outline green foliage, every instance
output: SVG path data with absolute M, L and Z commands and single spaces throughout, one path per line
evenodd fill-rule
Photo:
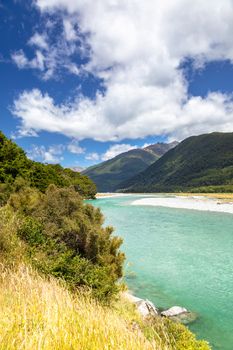
M 161 345 L 166 344 L 168 348 L 180 350 L 211 350 L 207 342 L 202 340 L 197 340 L 195 336 L 192 332 L 188 330 L 188 328 L 181 324 L 170 320 L 166 318 L 161 319 L 160 317 L 153 317 L 148 320 L 143 325 L 142 323 L 142 328 L 144 333 L 148 339 L 156 339 L 155 334 Z
M 28 187 L 25 187 L 18 191 L 12 194 L 9 200 L 9 204 L 18 215 L 21 221 L 21 224 L 17 232 L 18 236 L 27 246 L 27 256 L 31 263 L 43 272 L 64 279 L 72 289 L 82 286 L 90 287 L 94 296 L 105 301 L 109 300 L 118 290 L 117 281 L 122 275 L 122 268 L 124 260 L 124 254 L 119 251 L 122 240 L 118 237 L 112 236 L 113 230 L 111 227 L 102 228 L 103 218 L 100 210 L 88 204 L 84 204 L 81 196 L 75 191 L 73 187 L 65 188 L 59 188 L 51 184 L 43 195 L 39 190 Z
M 96 186 L 88 177 L 80 174 L 69 169 L 65 169 L 59 165 L 45 164 L 35 162 L 27 158 L 25 152 L 13 142 L 9 140 L 0 131 L 0 205 L 4 204 L 9 197 L 10 193 L 14 192 L 18 182 L 24 182 L 23 181 L 31 186 L 36 188 L 43 192 L 47 189 L 50 184 L 54 184 L 59 187 L 68 187 L 72 185 L 75 187 L 76 191 L 86 198 L 94 198 L 96 193 Z
M 197 340 L 194 334 L 189 331 L 185 326 L 179 323 L 176 323 L 167 319 L 166 319 L 164 323 L 166 331 L 170 339 L 170 343 L 174 346 L 174 348 L 181 350 L 210 350 L 210 348 L 207 342 L 202 340 Z
M 112 159 L 108 160 L 104 162 L 86 169 L 83 173 L 89 176 L 96 184 L 99 192 L 109 192 L 114 191 L 120 188 L 120 184 L 128 179 L 144 170 L 153 163 L 166 152 L 171 148 L 175 146 L 175 143 L 168 144 L 158 143 L 159 144 L 151 145 L 142 149 L 133 149 L 127 152 L 118 155 Z
M 29 216 L 24 219 L 23 224 L 18 230 L 18 236 L 27 243 L 31 246 L 37 246 L 37 247 L 45 243 L 46 241 L 45 235 L 43 233 L 43 226 L 38 221 L 33 218 Z
M 173 149 L 169 151 L 161 158 L 142 173 L 121 185 L 128 192 L 177 192 L 181 191 L 188 192 L 192 191 L 197 192 L 231 192 L 233 188 L 233 133 L 212 133 L 188 138 Z
M 58 165 L 43 164 L 31 161 L 26 156 L 23 150 L 0 133 L 0 205 L 9 204 L 0 210 L 7 208 L 7 214 L 0 213 L 4 216 L 2 231 L 0 237 L 0 253 L 9 256 L 14 253 L 15 247 L 10 243 L 17 242 L 16 247 L 23 247 L 23 255 L 42 272 L 64 279 L 72 290 L 81 286 L 89 287 L 96 298 L 107 300 L 118 291 L 117 281 L 122 275 L 122 267 L 125 256 L 118 250 L 123 240 L 112 235 L 113 229 L 110 227 L 102 228 L 103 218 L 100 210 L 83 203 L 82 198 L 94 198 L 96 191 L 94 183 L 87 177 L 69 169 L 65 169 Z M 14 229 L 6 223 L 7 215 L 18 222 Z M 11 229 L 12 233 L 5 234 Z

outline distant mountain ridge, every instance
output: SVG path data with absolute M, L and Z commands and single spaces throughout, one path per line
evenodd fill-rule
M 160 158 L 164 154 L 169 150 L 179 144 L 175 141 L 167 144 L 165 143 L 159 143 L 148 146 L 144 148 L 136 148 L 131 150 L 127 152 L 122 153 L 111 159 L 98 164 L 88 168 L 81 173 L 84 174 L 91 178 L 96 185 L 99 192 L 111 192 L 116 191 L 121 183 L 128 180 L 132 177 L 138 174 L 144 170 L 150 165 Z
M 221 133 L 215 132 L 215 133 L 193 136 L 186 139 L 165 154 L 156 162 L 151 165 L 144 171 L 127 181 L 121 183 L 121 190 L 127 192 L 176 192 L 180 191 L 205 192 L 233 192 L 233 133 Z

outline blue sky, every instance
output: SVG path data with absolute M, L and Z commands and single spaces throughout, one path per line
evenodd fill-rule
M 188 0 L 179 0 L 165 4 L 161 1 L 115 0 L 37 0 L 33 1 L 13 0 L 0 0 L 0 111 L 1 129 L 8 136 L 13 138 L 28 154 L 32 159 L 50 163 L 60 163 L 65 166 L 86 167 L 114 156 L 133 147 L 139 147 L 160 141 L 181 140 L 188 136 L 215 131 L 233 131 L 233 105 L 232 101 L 233 79 L 233 6 L 231 0 L 226 0 L 220 4 L 218 0 L 197 1 L 193 4 Z

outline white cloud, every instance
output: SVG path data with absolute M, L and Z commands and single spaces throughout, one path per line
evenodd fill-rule
M 73 60 L 73 55 L 77 55 L 82 56 L 85 49 L 82 45 L 82 40 L 76 36 L 75 25 L 73 25 L 71 19 L 64 19 L 63 32 L 62 29 L 60 35 L 54 35 L 54 27 L 57 23 L 48 22 L 48 20 L 43 33 L 36 32 L 28 41 L 27 43 L 34 51 L 33 57 L 29 58 L 22 49 L 13 53 L 11 56 L 13 63 L 15 63 L 19 69 L 32 69 L 39 70 L 40 76 L 43 80 L 46 80 L 59 77 L 62 71 L 65 71 L 75 75 L 80 75 L 82 70 Z
M 138 148 L 137 146 L 133 146 L 129 144 L 118 144 L 110 146 L 108 150 L 103 154 L 102 153 L 101 159 L 104 161 L 108 160 L 115 157 L 116 156 L 120 154 L 128 151 L 132 149 Z
M 68 151 L 74 154 L 83 154 L 85 152 L 85 148 L 81 147 L 78 143 L 77 141 L 72 141 L 71 143 L 67 145 L 67 147 Z
M 20 69 L 25 68 L 28 64 L 28 60 L 25 55 L 23 51 L 21 50 L 18 51 L 12 54 L 12 59 L 14 62 Z
M 22 50 L 21 50 L 12 54 L 12 59 L 17 66 L 21 69 L 26 68 L 30 68 L 37 69 L 41 71 L 43 71 L 45 68 L 45 57 L 41 51 L 37 50 L 36 50 L 34 58 L 30 60 L 27 58 Z
M 81 72 L 78 66 L 74 63 L 71 63 L 66 66 L 68 67 L 66 67 L 69 72 L 75 75 L 80 75 L 81 73 Z
M 144 148 L 143 149 L 148 147 L 152 145 L 152 143 L 146 143 L 140 148 Z
M 34 46 L 36 46 L 42 49 L 46 50 L 50 49 L 49 48 L 45 34 L 40 34 L 37 32 L 30 38 L 29 43 L 29 45 Z
M 100 160 L 100 155 L 97 153 L 96 152 L 92 152 L 92 153 L 87 154 L 85 158 L 85 159 L 89 160 L 96 161 Z
M 64 150 L 64 146 L 62 145 L 57 145 L 51 146 L 47 148 L 45 146 L 41 146 L 33 145 L 31 149 L 27 152 L 28 157 L 33 160 L 37 161 L 41 161 L 41 162 L 54 164 L 59 163 L 63 160 L 62 154 Z
M 169 100 L 169 96 L 174 97 L 171 90 L 170 95 L 159 96 L 159 100 L 149 99 L 144 100 L 144 110 L 138 102 L 137 94 L 129 96 L 133 102 L 129 105 L 127 110 L 127 101 L 125 101 L 125 109 L 122 113 L 121 118 L 117 118 L 117 111 L 120 113 L 116 106 L 109 101 L 109 106 L 106 106 L 106 97 L 98 96 L 96 101 L 92 102 L 85 98 L 81 98 L 75 101 L 71 104 L 56 105 L 53 100 L 48 94 L 44 95 L 38 90 L 32 90 L 34 91 L 22 93 L 19 98 L 15 101 L 12 111 L 17 117 L 21 119 L 21 129 L 20 131 L 23 135 L 30 134 L 44 130 L 51 132 L 62 133 L 69 137 L 73 137 L 80 140 L 87 138 L 91 138 L 100 141 L 115 141 L 127 138 L 135 138 L 158 134 L 175 135 L 176 139 L 181 139 L 189 135 L 209 131 L 220 131 L 233 130 L 233 108 L 232 97 L 219 93 L 211 93 L 205 98 L 193 97 L 181 104 Z M 143 90 L 141 95 L 143 99 Z M 105 110 L 109 107 L 109 111 Z M 153 109 L 150 108 L 154 105 Z
M 77 39 L 77 34 L 73 24 L 72 21 L 67 18 L 63 20 L 64 31 L 65 37 L 68 41 L 76 41 Z
M 209 93 L 205 98 L 188 96 L 187 80 L 179 67 L 187 57 L 193 59 L 197 68 L 210 61 L 227 59 L 233 62 L 233 0 L 224 0 L 220 4 L 219 0 L 197 0 L 192 2 L 188 0 L 165 1 L 153 0 L 142 1 L 138 0 L 103 0 L 99 1 L 85 0 L 37 0 L 37 4 L 42 12 L 65 9 L 63 22 L 67 48 L 66 58 L 72 55 L 80 43 L 75 44 L 75 24 L 78 25 L 80 33 L 86 38 L 83 47 L 89 47 L 89 61 L 83 68 L 103 80 L 106 91 L 104 95 L 98 93 L 94 101 L 79 95 L 71 104 L 56 105 L 50 96 L 42 95 L 40 91 L 23 92 L 15 102 L 14 113 L 22 122 L 22 132 L 37 132 L 44 130 L 56 132 L 80 139 L 89 137 L 101 141 L 142 137 L 161 134 L 181 138 L 192 134 L 217 130 L 233 130 L 233 119 L 232 96 L 219 93 Z M 48 78 L 52 76 L 58 64 L 67 66 L 67 61 L 61 58 L 61 51 L 56 49 L 50 69 L 47 68 Z M 22 54 L 16 58 L 21 66 L 25 64 Z M 43 59 L 37 59 L 38 66 L 43 67 Z M 74 71 L 78 74 L 80 67 L 75 66 Z M 66 47 L 63 41 L 62 47 Z
M 46 163 L 53 163 L 51 164 L 59 163 L 64 159 L 63 154 L 66 151 L 77 155 L 79 154 L 83 154 L 85 151 L 85 149 L 79 145 L 77 141 L 74 140 L 67 144 L 64 144 L 52 145 L 48 147 L 42 146 L 32 145 L 31 149 L 27 151 L 29 158 L 38 161 Z M 90 159 L 95 160 L 99 160 L 94 156 Z

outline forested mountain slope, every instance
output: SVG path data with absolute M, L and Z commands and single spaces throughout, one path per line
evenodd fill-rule
M 158 159 L 170 149 L 175 146 L 177 142 L 167 144 L 165 143 L 159 143 L 143 148 L 139 149 L 133 149 L 127 152 L 122 153 L 111 159 L 104 162 L 91 167 L 85 170 L 83 174 L 87 175 L 96 183 L 98 192 L 110 192 L 114 191 L 118 189 L 121 182 L 125 181 L 144 170 Z
M 171 150 L 140 174 L 121 184 L 121 189 L 128 192 L 169 192 L 184 191 L 221 192 L 233 190 L 233 133 L 220 133 L 217 132 L 213 133 L 190 137 L 186 139 Z

